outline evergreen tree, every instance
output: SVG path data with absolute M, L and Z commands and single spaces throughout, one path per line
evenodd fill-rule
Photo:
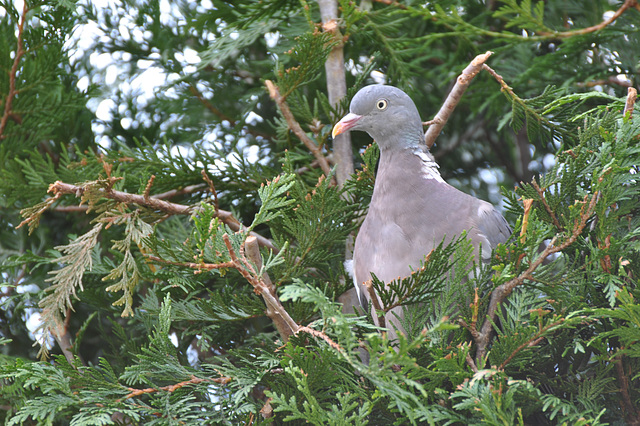
M 0 250 L 2 278 L 0 304 L 0 415 L 5 424 L 479 424 L 640 424 L 640 270 L 638 168 L 640 161 L 640 113 L 633 113 L 640 55 L 638 1 L 484 1 L 399 2 L 390 1 L 120 1 L 98 6 L 88 1 L 0 2 Z M 371 195 L 378 152 L 364 133 L 330 139 L 332 125 L 347 112 L 350 98 L 363 85 L 382 81 L 403 88 L 415 101 L 424 120 L 431 120 L 433 151 L 446 180 L 469 193 L 501 205 L 514 230 L 511 240 L 494 251 L 490 265 L 475 265 L 465 236 L 430 253 L 426 266 L 383 293 L 381 311 L 404 305 L 406 334 L 391 342 L 365 312 L 347 313 L 341 302 L 353 287 L 343 265 Z M 462 94 L 454 83 L 462 71 L 473 70 Z M 445 100 L 457 104 L 451 114 L 438 114 Z

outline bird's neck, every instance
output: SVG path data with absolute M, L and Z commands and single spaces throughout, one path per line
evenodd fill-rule
M 396 170 L 400 173 L 389 175 L 401 180 L 408 173 L 420 173 L 423 178 L 428 179 L 432 179 L 439 182 L 444 182 L 444 181 L 439 171 L 439 167 L 434 158 L 424 143 L 420 141 L 421 143 L 412 144 L 398 148 L 392 149 L 381 149 L 380 156 L 380 164 L 377 170 Z

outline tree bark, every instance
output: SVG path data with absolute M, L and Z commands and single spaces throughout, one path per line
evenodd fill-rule
M 346 82 L 344 66 L 344 58 L 342 34 L 340 32 L 337 20 L 338 16 L 338 4 L 337 0 L 318 0 L 321 16 L 323 29 L 328 32 L 331 32 L 339 43 L 334 47 L 325 63 L 325 69 L 327 81 L 328 97 L 329 101 L 332 106 L 336 106 L 343 97 L 346 96 Z M 339 135 L 334 139 L 333 144 L 334 159 L 336 166 L 336 177 L 339 188 L 342 188 L 344 184 L 354 172 L 353 155 L 349 131 Z

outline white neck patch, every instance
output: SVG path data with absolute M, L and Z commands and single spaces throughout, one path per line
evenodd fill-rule
M 417 149 L 412 153 L 419 157 L 422 162 L 422 166 L 421 170 L 422 174 L 425 179 L 435 179 L 436 181 L 444 183 L 445 182 L 440 173 L 438 169 L 439 167 L 433 158 L 427 153 L 421 150 Z

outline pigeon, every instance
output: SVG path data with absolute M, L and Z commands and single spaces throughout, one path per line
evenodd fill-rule
M 457 189 L 445 182 L 425 142 L 421 118 L 413 101 L 405 92 L 393 86 L 376 84 L 362 88 L 352 99 L 349 113 L 334 126 L 332 133 L 333 137 L 347 131 L 358 130 L 367 132 L 380 147 L 380 158 L 373 193 L 368 212 L 357 234 L 351 267 L 358 299 L 364 310 L 369 306 L 370 296 L 365 286 L 372 274 L 385 283 L 408 276 L 422 266 L 426 256 L 443 241 L 446 245 L 465 232 L 475 248 L 476 259 L 486 263 L 490 260 L 491 252 L 498 244 L 506 242 L 512 231 L 504 217 L 489 203 L 478 199 Z M 392 340 L 397 337 L 397 331 L 405 333 L 398 319 L 403 317 L 403 307 L 396 307 L 385 316 L 386 324 L 390 324 L 388 337 Z M 377 315 L 373 311 L 374 322 L 379 325 Z

